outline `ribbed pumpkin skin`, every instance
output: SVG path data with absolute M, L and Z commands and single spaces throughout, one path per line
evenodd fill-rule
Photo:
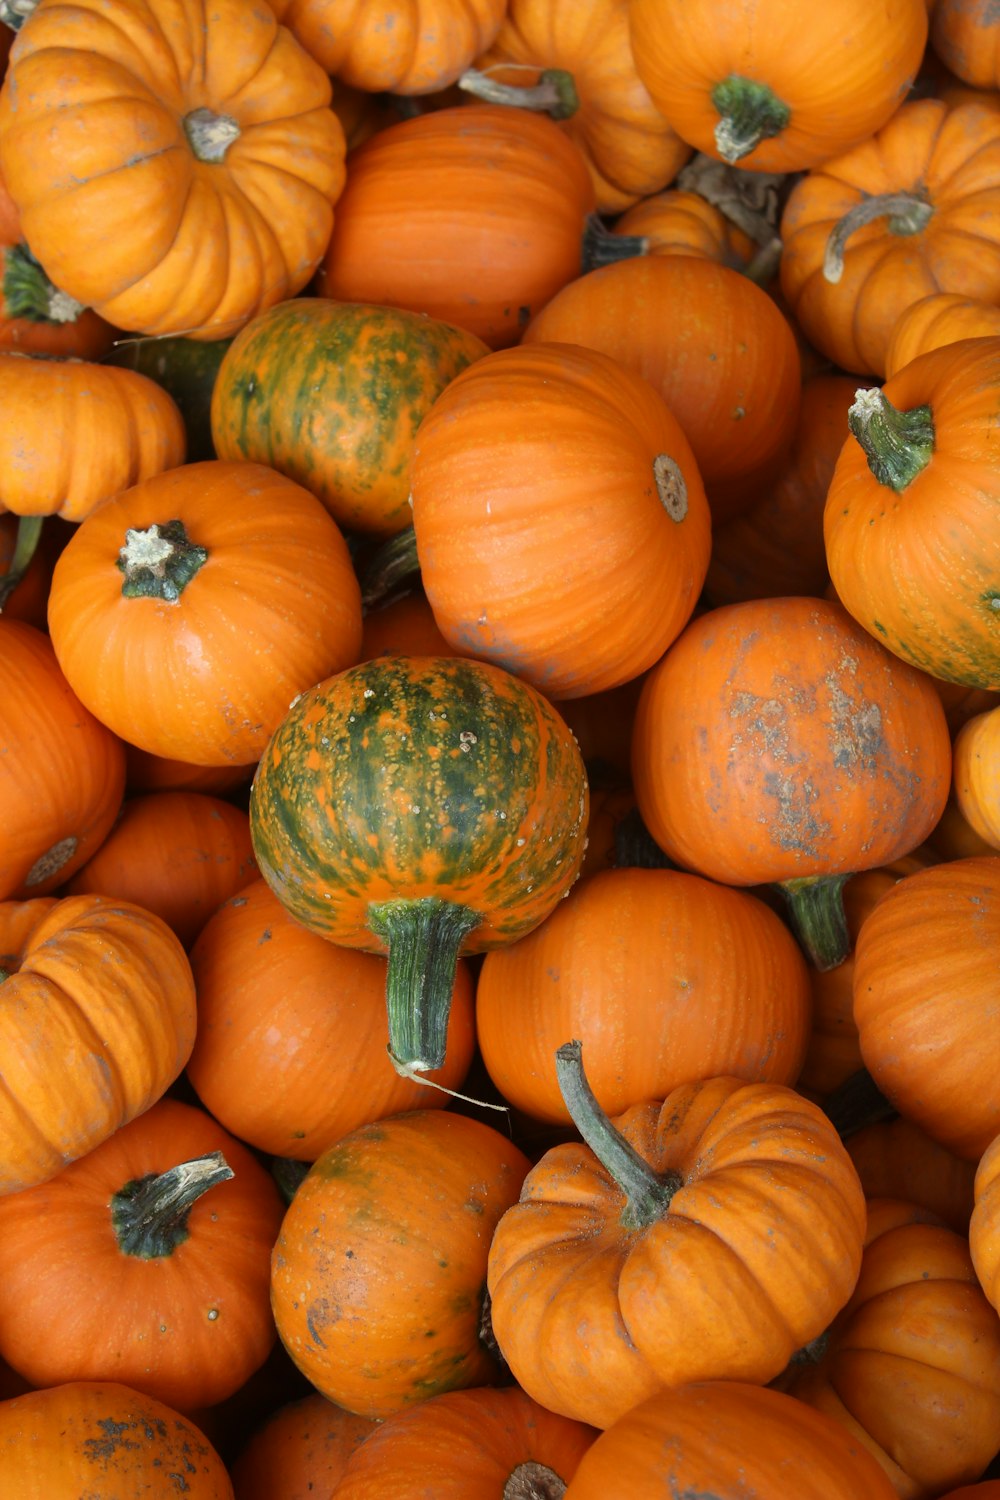
M 904 366 L 919 355 L 960 340 L 1000 335 L 1000 306 L 952 292 L 939 292 L 921 299 L 903 312 L 894 328 L 886 357 L 886 378 L 890 379 Z
M 370 1438 L 371 1449 L 358 1450 L 350 1459 L 338 1491 L 338 1500 L 405 1500 L 418 1495 L 430 1479 L 435 1500 L 484 1500 L 502 1496 L 510 1475 L 523 1463 L 540 1464 L 554 1473 L 565 1483 L 571 1479 L 579 1462 L 597 1435 L 591 1428 L 546 1411 L 514 1385 L 495 1390 L 487 1387 L 445 1393 L 386 1420 Z M 524 1490 L 525 1499 L 545 1492 Z
M 771 1380 L 800 1346 L 820 1334 L 851 1293 L 860 1263 L 865 1220 L 864 1200 L 856 1173 L 832 1126 L 817 1107 L 783 1086 L 718 1078 L 674 1089 L 663 1102 L 634 1106 L 613 1123 L 657 1174 L 674 1171 L 683 1179 L 671 1202 L 649 1228 L 630 1229 L 620 1222 L 626 1198 L 588 1146 L 573 1144 L 552 1147 L 528 1175 L 518 1205 L 505 1215 L 492 1238 L 488 1277 L 494 1334 L 518 1384 L 547 1408 L 606 1429 L 654 1391 L 696 1379 Z
M 824 516 L 824 532 L 831 580 L 847 610 L 893 653 L 935 677 L 975 687 L 1000 689 L 1000 481 L 995 456 L 996 409 L 1000 394 L 1000 338 L 966 340 L 928 352 L 908 364 L 882 388 L 887 401 L 901 413 L 929 405 L 934 432 L 933 452 L 925 466 L 899 492 L 874 477 L 861 444 L 851 436 L 844 444 L 828 490 Z
M 316 1392 L 279 1408 L 256 1430 L 230 1468 L 236 1500 L 304 1500 L 311 1495 L 329 1495 L 342 1477 L 352 1453 L 375 1431 L 374 1421 L 346 1412 Z
M 178 1492 L 176 1477 L 184 1479 L 184 1500 L 233 1500 L 233 1489 L 223 1462 L 204 1434 L 186 1418 L 164 1404 L 118 1383 L 73 1382 L 0 1402 L 0 1491 L 19 1500 L 80 1500 L 82 1485 L 92 1485 L 102 1500 L 133 1500 L 138 1494 L 153 1500 L 172 1500 Z
M 580 1038 L 586 1051 L 588 1080 L 602 1108 L 611 1115 L 651 1098 L 662 1098 L 677 1084 L 725 1073 L 755 1081 L 795 1084 L 810 1028 L 809 976 L 799 949 L 782 921 L 758 899 L 678 871 L 616 868 L 581 882 L 540 927 L 517 943 L 486 955 L 477 986 L 477 1033 L 485 1065 L 504 1098 L 534 1118 L 558 1123 L 571 1120 L 557 1084 L 554 1052 L 568 1037 Z
M 865 1064 L 880 1089 L 898 1109 L 962 1158 L 976 1160 L 1000 1131 L 1000 1090 L 992 1048 L 1000 935 L 1000 857 L 986 856 L 951 861 L 911 875 L 883 897 L 862 926 L 855 953 L 854 1010 Z
M 975 1163 L 960 1159 L 902 1115 L 869 1124 L 850 1136 L 845 1145 L 857 1170 L 868 1200 L 895 1195 L 926 1209 L 958 1234 L 967 1235 L 974 1204 Z
M 660 1495 L 692 1500 L 745 1500 L 756 1491 L 761 1497 L 793 1496 L 801 1500 L 899 1500 L 877 1463 L 841 1424 L 772 1389 L 727 1381 L 691 1384 L 647 1400 L 626 1415 L 594 1443 L 566 1492 L 565 1500 L 637 1500 L 638 1496 Z
M 55 284 L 123 329 L 217 339 L 235 332 L 254 313 L 300 290 L 310 278 L 329 238 L 334 206 L 344 182 L 344 136 L 332 109 L 330 79 L 267 8 L 240 0 L 147 0 L 76 0 L 70 6 L 43 0 L 14 43 L 0 109 L 0 168 L 21 215 L 25 238 Z M 189 137 L 189 115 L 203 108 L 236 122 L 240 132 L 219 161 L 199 159 Z
M 163 757 L 204 765 L 249 765 L 259 756 L 294 695 L 357 659 L 361 634 L 360 590 L 342 534 L 317 500 L 298 485 L 260 464 L 209 461 L 174 469 L 116 497 L 82 523 L 57 562 L 49 602 L 49 628 L 62 669 L 85 705 L 129 742 Z M 129 530 L 176 520 L 182 521 L 192 542 L 208 549 L 208 559 L 175 600 L 124 597 L 117 561 Z
M 0 1100 L 0 1193 L 9 1193 L 44 1182 L 154 1104 L 181 1072 L 192 1049 L 196 1023 L 194 986 L 190 966 L 178 939 L 160 919 L 131 904 L 87 895 L 0 905 L 0 982 L 5 1018 L 0 1068 L 5 1084 Z
M 203 1111 L 166 1097 L 47 1183 L 0 1199 L 0 1353 L 36 1387 L 76 1380 L 116 1378 L 182 1411 L 215 1404 L 234 1394 L 262 1363 L 275 1340 L 268 1300 L 270 1251 L 283 1217 L 283 1202 L 272 1178 L 251 1152 Z M 131 1182 L 220 1150 L 234 1176 L 209 1188 L 189 1209 L 187 1238 L 168 1254 L 145 1258 L 120 1249 L 109 1211 L 110 1198 Z M 65 1304 L 76 1309 L 71 1323 L 65 1316 Z
M 503 105 L 437 110 L 378 132 L 352 154 L 347 182 L 316 285 L 321 296 L 407 308 L 472 331 L 493 349 L 514 345 L 531 316 L 580 271 L 584 226 L 594 207 L 594 191 L 584 158 L 554 121 Z
M 948 795 L 951 764 L 950 741 L 940 700 L 929 680 L 879 646 L 839 605 L 826 600 L 790 597 L 728 605 L 698 617 L 648 676 L 639 702 L 633 738 L 633 774 L 639 808 L 654 838 L 674 861 L 710 878 L 734 885 L 849 873 L 886 864 L 917 847 L 936 824 Z
M 121 742 L 81 704 L 61 672 L 49 639 L 33 626 L 3 617 L 0 621 L 0 827 L 0 899 L 40 897 L 57 888 L 95 852 L 112 827 L 120 807 L 125 783 L 125 754 Z
M 488 353 L 487 345 L 466 330 L 399 309 L 305 297 L 284 302 L 253 319 L 235 339 L 221 365 L 212 398 L 212 435 L 218 458 L 265 463 L 314 493 L 342 527 L 389 535 L 409 525 L 410 458 L 417 427 L 435 398 L 468 364 Z
M 483 920 L 466 938 L 464 952 L 476 952 L 511 941 L 540 923 L 574 881 L 582 860 L 588 809 L 586 776 L 576 743 L 555 710 L 529 685 L 489 664 L 456 658 L 382 657 L 342 672 L 301 696 L 271 739 L 257 771 L 249 808 L 253 841 L 260 871 L 285 907 L 306 926 L 343 945 L 384 952 L 384 945 L 368 928 L 368 906 L 395 897 L 437 897 L 471 907 Z
M 953 744 L 953 792 L 958 809 L 975 833 L 993 848 L 1000 850 L 1000 710 L 994 709 L 989 712 L 977 715 L 961 727 Z
M 648 242 L 647 255 L 702 255 L 721 264 L 740 269 L 747 264 L 754 252 L 753 242 L 715 207 L 697 193 L 678 189 L 671 189 L 642 199 L 618 218 L 612 233 L 643 236 Z
M 538 344 L 496 353 L 465 370 L 435 402 L 418 432 L 412 467 L 413 524 L 423 584 L 439 628 L 450 643 L 516 673 L 555 699 L 580 697 L 625 683 L 655 662 L 691 616 L 708 565 L 711 520 L 693 450 L 679 422 L 649 382 L 607 354 L 569 344 Z M 661 482 L 656 465 L 663 456 L 669 467 Z
M 272 1256 L 272 1306 L 280 1337 L 295 1364 L 324 1395 L 358 1414 L 385 1417 L 445 1391 L 490 1383 L 498 1376 L 498 1365 L 480 1338 L 482 1293 L 489 1247 L 497 1220 L 516 1200 L 529 1160 L 505 1135 L 478 1121 L 445 1111 L 421 1111 L 399 1115 L 352 1132 L 320 1157 L 301 1184 L 287 1212 Z

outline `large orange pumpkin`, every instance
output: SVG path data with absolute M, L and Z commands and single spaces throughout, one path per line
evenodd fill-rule
M 20 213 L 24 236 L 56 286 L 122 328 L 216 339 L 232 333 L 257 311 L 293 294 L 308 282 L 327 244 L 344 175 L 344 136 L 332 109 L 329 77 L 264 5 L 247 5 L 244 0 L 102 0 L 41 0 L 13 45 L 0 105 L 0 169 Z

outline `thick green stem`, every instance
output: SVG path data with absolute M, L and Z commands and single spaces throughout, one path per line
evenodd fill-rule
M 786 127 L 791 117 L 790 107 L 777 97 L 768 85 L 733 74 L 716 85 L 712 91 L 712 102 L 721 117 L 713 132 L 717 150 L 724 161 L 732 164 L 749 154 L 765 139 L 779 135 Z
M 842 891 L 848 875 L 838 875 L 795 879 L 777 883 L 777 887 L 787 902 L 793 926 L 802 945 L 814 966 L 822 972 L 839 966 L 851 952 L 851 942 L 843 906 Z
M 239 123 L 231 116 L 220 114 L 206 107 L 201 107 L 190 112 L 184 117 L 183 125 L 191 150 L 198 160 L 210 163 L 217 163 L 223 160 L 230 146 L 241 134 Z
M 446 1039 L 457 961 L 465 939 L 482 921 L 481 915 L 465 906 L 436 897 L 400 898 L 368 905 L 368 927 L 387 944 L 388 956 L 386 983 L 390 1057 L 398 1072 L 405 1076 L 440 1069 L 445 1059 Z
M 870 470 L 878 482 L 898 492 L 903 491 L 931 460 L 935 444 L 935 430 L 931 408 L 925 404 L 902 412 L 891 404 L 879 388 L 858 390 L 848 414 L 848 427 L 864 450 Z
M 641 1229 L 649 1226 L 664 1215 L 675 1193 L 684 1181 L 676 1172 L 659 1176 L 614 1127 L 593 1094 L 583 1069 L 581 1041 L 573 1040 L 559 1047 L 555 1054 L 557 1079 L 565 1105 L 582 1137 L 625 1196 L 626 1204 L 621 1217 L 622 1226 L 631 1229 Z
M 38 0 L 0 0 L 0 22 L 17 32 L 37 7 Z
M 7 573 L 0 580 L 0 612 L 23 578 L 35 554 L 41 534 L 44 516 L 19 516 L 14 551 Z
M 63 324 L 77 321 L 84 309 L 84 305 L 56 288 L 26 245 L 22 243 L 4 248 L 2 285 L 4 310 L 7 317 L 25 319 L 32 322 L 50 324 Z
M 524 70 L 537 74 L 537 82 L 531 86 L 520 86 L 502 83 L 490 76 L 489 70 L 469 68 L 457 79 L 457 86 L 482 101 L 546 113 L 555 120 L 568 119 L 579 110 L 579 99 L 572 74 L 556 67 L 539 71 L 533 68 Z M 522 65 L 504 64 L 501 71 L 507 72 Z
M 502 1500 L 562 1500 L 567 1488 L 566 1483 L 550 1468 L 540 1463 L 528 1460 L 517 1466 L 508 1477 L 502 1495 Z
M 208 558 L 208 550 L 190 540 L 180 519 L 161 524 L 154 523 L 144 530 L 127 529 L 125 544 L 120 550 L 116 565 L 124 576 L 122 595 L 127 598 L 150 597 L 172 602 L 178 599 L 183 590 Z
M 385 541 L 375 552 L 364 569 L 361 580 L 362 600 L 366 610 L 376 608 L 397 593 L 409 588 L 420 573 L 414 528 L 409 526 Z
M 837 222 L 828 239 L 824 254 L 823 275 L 826 281 L 835 284 L 841 279 L 844 268 L 844 255 L 847 241 L 855 231 L 880 218 L 887 218 L 887 230 L 894 235 L 907 236 L 917 233 L 925 227 L 934 211 L 931 204 L 911 193 L 901 192 L 866 197 Z
M 209 1189 L 235 1176 L 220 1150 L 185 1162 L 160 1174 L 153 1173 L 131 1181 L 113 1195 L 110 1202 L 112 1225 L 119 1248 L 123 1254 L 145 1259 L 154 1259 L 168 1256 L 190 1236 L 187 1221 L 193 1204 Z
M 0 983 L 2 983 L 10 977 L 10 971 L 0 966 Z
M 619 234 L 607 229 L 597 214 L 590 214 L 587 219 L 582 242 L 581 265 L 583 274 L 623 260 L 649 254 L 649 239 L 645 236 Z

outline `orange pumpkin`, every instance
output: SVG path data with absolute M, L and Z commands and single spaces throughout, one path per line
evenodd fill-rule
M 794 0 L 754 0 L 753 4 L 720 8 L 716 0 L 686 0 L 684 5 L 664 5 L 661 0 L 631 0 L 630 23 L 635 64 L 656 105 L 681 137 L 709 155 L 754 171 L 786 173 L 810 168 L 866 139 L 890 118 L 906 95 L 921 63 L 928 34 L 926 0 L 845 0 L 807 18 Z
M 905 309 L 894 326 L 886 356 L 886 378 L 890 378 L 917 356 L 939 347 L 966 339 L 1000 335 L 1000 306 L 954 292 L 938 292 L 922 298 Z
M 743 270 L 754 255 L 754 245 L 750 238 L 720 211 L 697 192 L 673 189 L 645 197 L 620 216 L 613 227 L 613 233 L 644 238 L 647 246 L 645 253 L 652 255 L 700 255 L 734 269 Z
M 347 1412 L 317 1393 L 292 1401 L 273 1412 L 251 1435 L 230 1468 L 236 1500 L 300 1500 L 314 1492 L 318 1495 L 329 1494 L 342 1478 L 351 1454 L 376 1430 L 374 1421 Z
M 361 637 L 360 591 L 340 529 L 313 495 L 264 465 L 208 461 L 176 468 L 122 493 L 84 521 L 56 563 L 49 603 L 49 630 L 64 673 L 86 705 L 125 740 L 155 754 L 195 764 L 244 766 L 259 756 L 293 697 L 323 675 L 356 661 Z
M 1000 16 L 989 0 L 935 0 L 931 23 L 930 41 L 935 54 L 950 71 L 967 84 L 983 90 L 997 90 L 1000 86 Z
M 0 109 L 0 169 L 19 211 L 25 238 L 55 285 L 120 328 L 218 339 L 234 332 L 253 314 L 301 289 L 313 274 L 331 233 L 333 208 L 344 181 L 344 136 L 332 109 L 329 77 L 265 6 L 248 6 L 243 1 L 153 0 L 140 10 L 127 0 L 40 1 L 12 48 Z
M 865 1219 L 864 1200 L 856 1172 L 830 1123 L 818 1108 L 783 1086 L 719 1078 L 675 1088 L 663 1102 L 634 1106 L 611 1125 L 579 1078 L 579 1042 L 560 1047 L 557 1060 L 571 1115 L 588 1144 L 552 1147 L 526 1177 L 519 1203 L 499 1221 L 490 1250 L 488 1276 L 493 1331 L 518 1384 L 548 1409 L 606 1428 L 655 1391 L 700 1379 L 767 1382 L 782 1370 L 795 1349 L 821 1332 L 850 1295 L 859 1269 Z
M 702 256 L 636 256 L 591 272 L 564 287 L 533 320 L 524 334 L 524 343 L 561 342 L 599 350 L 647 379 L 660 393 L 691 443 L 717 524 L 747 504 L 760 487 L 775 477 L 793 439 L 800 402 L 801 364 L 793 333 L 773 301 L 747 278 Z
M 900 316 L 915 303 L 936 292 L 953 292 L 988 302 L 1000 302 L 1000 207 L 996 187 L 1000 170 L 1000 112 L 969 103 L 952 106 L 930 98 L 903 105 L 877 135 L 805 176 L 792 190 L 782 216 L 781 286 L 792 312 L 809 341 L 843 369 L 882 377 L 886 373 L 888 348 Z
M 249 787 L 256 765 L 211 767 L 193 766 L 183 762 L 156 756 L 126 743 L 126 784 L 129 792 L 189 791 L 218 796 L 225 796 Z
M 413 521 L 422 582 L 440 629 L 450 643 L 513 671 L 554 699 L 591 694 L 623 683 L 650 667 L 680 631 L 693 610 L 709 560 L 710 518 L 698 469 L 685 433 L 650 383 L 601 352 L 563 344 L 536 344 L 498 352 L 468 367 L 438 398 L 418 430 L 411 470 Z
M 0 1102 L 0 1193 L 13 1193 L 47 1181 L 156 1103 L 179 1074 L 191 1052 L 195 1031 L 195 992 L 190 966 L 178 940 L 159 918 L 131 904 L 89 895 L 0 904 L 0 979 L 5 1019 L 0 1066 L 6 1084 Z
M 865 1125 L 846 1140 L 846 1147 L 857 1170 L 867 1199 L 882 1199 L 894 1195 L 927 1210 L 959 1235 L 967 1235 L 974 1204 L 975 1163 L 960 1158 L 903 1116 Z
M 976 834 L 994 849 L 1000 849 L 1000 717 L 1000 709 L 994 709 L 972 719 L 961 728 L 955 740 L 953 750 L 953 789 L 958 810 Z
M 976 1273 L 986 1295 L 993 1307 L 1000 1311 L 1000 1242 L 998 1238 L 998 1217 L 1000 1213 L 1000 1136 L 994 1138 L 986 1148 L 976 1168 L 974 1183 L 974 1205 L 969 1228 L 969 1244 Z
M 112 827 L 121 805 L 125 779 L 125 758 L 122 743 L 80 703 L 63 676 L 48 638 L 33 626 L 0 617 L 0 823 L 4 833 L 0 848 L 0 900 L 45 895 L 57 888 L 92 856 Z
M 316 285 L 320 295 L 343 301 L 382 304 L 412 310 L 471 331 L 493 349 L 515 344 L 528 321 L 564 284 L 579 274 L 585 225 L 595 206 L 593 186 L 583 156 L 552 120 L 502 106 L 478 105 L 433 111 L 380 131 L 352 153 L 344 192 Z

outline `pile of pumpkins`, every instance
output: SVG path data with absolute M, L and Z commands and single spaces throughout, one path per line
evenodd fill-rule
M 0 0 L 0 1492 L 11 1500 L 686 1500 L 998 1500 L 1000 1424 L 1000 13 L 990 0 L 749 0 Z

